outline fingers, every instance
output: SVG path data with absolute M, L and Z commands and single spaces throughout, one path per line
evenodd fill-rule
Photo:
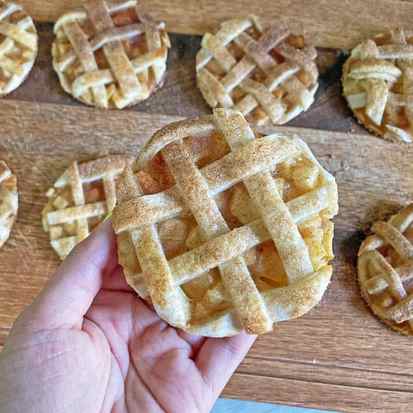
M 82 319 L 102 285 L 104 273 L 114 271 L 117 265 L 115 238 L 110 221 L 103 223 L 84 241 L 77 246 L 63 263 L 44 289 L 34 302 L 25 312 L 18 324 L 25 324 L 31 328 L 37 329 L 81 326 Z
M 212 338 L 206 339 L 197 356 L 195 362 L 205 381 L 216 395 L 218 397 L 236 369 L 242 361 L 253 344 L 257 336 L 249 335 L 243 332 L 235 336 L 226 338 Z

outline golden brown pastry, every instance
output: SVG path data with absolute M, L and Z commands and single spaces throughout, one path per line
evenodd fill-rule
M 212 108 L 219 107 L 238 109 L 252 124 L 284 124 L 308 109 L 314 101 L 314 96 L 318 86 L 318 71 L 315 61 L 317 54 L 315 48 L 306 44 L 303 36 L 291 34 L 286 26 L 280 23 L 269 26 L 264 25 L 257 16 L 241 19 L 235 19 L 224 22 L 216 34 L 206 33 L 202 41 L 202 47 L 196 58 L 197 84 L 207 102 Z
M 0 161 L 0 246 L 1 248 L 10 236 L 11 229 L 16 219 L 18 208 L 18 202 L 17 179 L 15 175 L 13 174 L 4 161 Z
M 114 155 L 83 163 L 74 162 L 54 184 L 47 193 L 48 201 L 42 212 L 43 229 L 49 234 L 51 245 L 61 259 L 64 259 L 77 244 L 89 235 L 90 231 L 106 217 L 114 208 L 116 201 L 115 181 L 124 168 L 128 160 L 122 156 Z
M 156 133 L 142 149 L 133 169 L 127 167 L 117 183 L 118 201 L 113 213 L 113 225 L 118 237 L 119 258 L 128 282 L 141 297 L 152 302 L 157 313 L 170 324 L 195 334 L 207 336 L 230 336 L 243 329 L 250 333 L 261 334 L 271 330 L 273 323 L 297 317 L 307 312 L 320 301 L 332 275 L 332 267 L 328 264 L 332 257 L 333 224 L 330 219 L 337 213 L 337 190 L 334 178 L 322 168 L 303 141 L 275 134 L 261 137 L 255 134 L 240 112 L 217 108 L 213 115 L 170 124 Z
M 371 229 L 373 233 L 364 240 L 360 248 L 358 256 L 358 277 L 362 296 L 376 316 L 393 329 L 403 334 L 413 335 L 413 244 L 413 204 L 410 204 L 388 220 L 388 222 L 375 222 Z
M 413 32 L 398 29 L 377 36 L 358 45 L 351 53 L 343 68 L 343 93 L 356 118 L 370 131 L 380 136 L 393 141 L 411 143 L 413 131 L 412 125 L 413 79 Z
M 102 108 L 114 108 L 121 109 L 147 99 L 154 91 L 162 85 L 165 77 L 167 54 L 170 43 L 163 23 L 155 23 L 148 17 L 138 13 L 136 0 L 87 0 L 82 8 L 68 13 L 59 18 L 54 27 L 56 37 L 52 47 L 53 65 L 64 91 L 86 104 Z
M 20 5 L 13 3 L 7 3 L 0 0 L 0 97 L 8 94 L 21 85 L 30 72 L 34 64 L 38 50 L 38 37 L 36 29 L 31 17 L 27 15 Z

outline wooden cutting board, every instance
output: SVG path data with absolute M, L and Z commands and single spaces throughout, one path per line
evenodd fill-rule
M 321 304 L 303 318 L 279 324 L 272 333 L 260 338 L 225 390 L 225 396 L 318 407 L 351 412 L 407 412 L 413 397 L 413 383 L 411 355 L 412 339 L 393 333 L 374 318 L 360 299 L 356 283 L 355 264 L 356 252 L 362 237 L 361 228 L 373 219 L 395 209 L 409 200 L 413 189 L 413 146 L 403 146 L 389 143 L 371 136 L 286 127 L 273 128 L 274 131 L 301 136 L 311 147 L 324 166 L 335 175 L 339 186 L 340 213 L 336 220 L 335 250 L 336 254 L 334 278 Z M 1 269 L 0 286 L 0 344 L 4 339 L 15 317 L 39 291 L 59 264 L 41 228 L 40 213 L 46 199 L 43 195 L 74 158 L 84 160 L 111 153 L 136 154 L 139 147 L 158 128 L 178 118 L 170 116 L 143 113 L 134 111 L 105 112 L 81 106 L 26 102 L 9 99 L 0 101 L 0 159 L 5 159 L 19 177 L 20 201 L 19 216 L 10 240 L 0 252 Z
M 306 33 L 317 46 L 335 48 L 350 48 L 366 37 L 376 34 L 387 28 L 403 27 L 409 28 L 413 21 L 413 3 L 401 0 L 281 0 L 262 0 L 256 1 L 242 0 L 140 0 L 140 7 L 151 14 L 155 18 L 166 22 L 168 31 L 186 34 L 202 34 L 209 30 L 213 30 L 218 23 L 232 17 L 237 13 L 245 16 L 252 14 L 262 16 L 265 21 L 270 22 L 279 19 L 287 23 L 293 31 Z M 21 0 L 20 2 L 37 21 L 55 21 L 61 14 L 82 4 L 82 0 Z

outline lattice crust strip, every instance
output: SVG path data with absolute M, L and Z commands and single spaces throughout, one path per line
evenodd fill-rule
M 0 96 L 3 96 L 15 90 L 25 79 L 31 70 L 37 55 L 38 47 L 38 36 L 33 22 L 30 16 L 27 15 L 20 5 L 12 3 L 7 3 L 0 0 Z
M 396 331 L 409 335 L 413 335 L 413 226 L 413 204 L 410 204 L 395 215 L 387 222 L 376 222 L 372 227 L 373 235 L 367 237 L 360 247 L 358 262 L 358 276 L 362 295 L 374 313 L 383 321 Z
M 89 235 L 90 231 L 112 211 L 116 202 L 116 195 L 115 182 L 129 160 L 122 156 L 115 155 L 83 163 L 73 162 L 70 166 L 47 193 L 48 201 L 42 212 L 43 229 L 49 233 L 51 245 L 61 259 L 64 259 L 77 244 Z
M 163 83 L 166 67 L 167 53 L 170 43 L 163 23 L 155 23 L 149 17 L 137 14 L 137 0 L 87 0 L 83 8 L 63 15 L 56 23 L 54 29 L 56 37 L 52 47 L 53 65 L 64 91 L 87 104 L 103 108 L 122 108 L 133 105 L 147 98 Z
M 127 167 L 117 183 L 118 203 L 113 212 L 113 224 L 118 237 L 119 257 L 128 281 L 141 297 L 151 300 L 158 314 L 169 323 L 193 333 L 211 336 L 229 336 L 241 330 L 259 334 L 271 330 L 273 323 L 302 315 L 319 302 L 329 282 L 332 270 L 328 263 L 332 256 L 331 246 L 333 229 L 330 220 L 337 212 L 337 190 L 334 178 L 323 169 L 303 142 L 299 139 L 272 135 L 257 138 L 240 112 L 218 108 L 213 115 L 172 124 L 157 132 L 143 149 L 133 169 Z M 279 273 L 285 278 L 277 288 L 268 284 L 263 289 L 253 274 L 257 265 L 255 257 L 267 259 L 261 250 L 271 250 L 279 263 Z M 163 165 L 170 175 L 168 187 L 148 194 L 144 190 L 155 178 L 150 177 L 151 161 L 157 170 Z M 225 201 L 228 192 L 231 197 L 229 208 L 233 210 L 231 219 Z M 298 183 L 296 187 L 288 188 L 287 175 Z M 206 157 L 194 151 L 206 145 Z M 186 222 L 192 222 L 194 231 L 186 231 Z M 327 251 L 321 260 L 316 259 L 320 250 Z M 226 147 L 222 153 L 211 155 L 219 147 Z M 209 147 L 205 142 L 205 137 L 213 140 Z M 238 224 L 234 224 L 234 215 L 238 216 Z M 172 247 L 176 249 L 172 257 L 170 253 Z M 237 206 L 244 202 L 243 209 Z M 186 247 L 182 248 L 181 238 Z
M 343 93 L 350 107 L 357 118 L 367 129 L 376 134 L 392 141 L 411 143 L 413 139 L 412 117 L 413 89 L 413 32 L 401 29 L 397 29 L 377 36 L 358 45 L 351 53 L 343 68 Z
M 0 246 L 1 248 L 10 236 L 11 229 L 16 219 L 18 208 L 18 202 L 17 179 L 15 175 L 13 174 L 4 161 L 0 161 Z
M 205 99 L 211 107 L 233 108 L 242 112 L 251 123 L 261 124 L 271 122 L 275 124 L 284 124 L 304 111 L 313 103 L 318 84 L 318 70 L 314 61 L 317 55 L 315 48 L 306 45 L 303 36 L 292 35 L 283 24 L 265 27 L 257 17 L 253 16 L 246 19 L 235 19 L 223 23 L 216 34 L 206 33 L 202 41 L 202 47 L 196 58 L 196 68 L 198 85 Z

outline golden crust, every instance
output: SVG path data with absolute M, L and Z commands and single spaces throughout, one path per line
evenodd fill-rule
M 72 164 L 47 192 L 48 201 L 42 212 L 42 221 L 44 230 L 49 234 L 51 245 L 61 259 L 64 259 L 77 244 L 89 235 L 90 231 L 106 217 L 110 214 L 116 203 L 115 181 L 129 161 L 125 156 L 114 155 L 82 163 L 74 162 Z
M 232 108 L 241 112 L 249 122 L 260 125 L 265 123 L 284 124 L 309 108 L 313 102 L 315 93 L 318 87 L 318 71 L 315 60 L 317 54 L 315 48 L 306 44 L 303 36 L 294 35 L 282 24 L 264 27 L 258 17 L 252 16 L 244 19 L 235 19 L 223 22 L 215 35 L 208 33 L 203 37 L 202 46 L 196 57 L 197 84 L 208 104 L 213 108 L 217 107 Z
M 83 8 L 67 13 L 59 18 L 54 27 L 56 37 L 52 46 L 53 66 L 65 91 L 83 103 L 102 108 L 114 108 L 121 109 L 146 99 L 158 88 L 162 86 L 165 77 L 167 55 L 170 42 L 163 23 L 155 23 L 149 17 L 138 14 L 136 0 L 113 1 L 109 0 L 87 1 Z
M 36 29 L 31 17 L 27 15 L 21 6 L 14 3 L 7 3 L 0 0 L 0 97 L 10 93 L 21 85 L 30 72 L 34 64 L 38 51 L 38 37 Z
M 358 121 L 373 133 L 389 140 L 398 142 L 411 143 L 413 131 L 411 122 L 412 118 L 413 88 L 413 34 L 400 28 L 377 36 L 358 45 L 353 51 L 343 67 L 342 83 L 343 87 L 343 94 Z
M 373 235 L 368 236 L 361 245 L 358 256 L 358 278 L 361 294 L 373 313 L 383 322 L 394 330 L 405 335 L 413 335 L 413 315 L 412 311 L 413 293 L 413 247 L 412 243 L 413 237 L 413 204 L 409 204 L 397 214 L 392 216 L 388 222 L 376 222 L 372 227 Z
M 11 229 L 16 219 L 18 208 L 18 202 L 17 179 L 15 175 L 10 170 L 4 161 L 0 161 L 0 246 L 1 248 L 10 236 Z
M 126 168 L 117 184 L 118 203 L 113 212 L 112 221 L 118 240 L 119 259 L 128 282 L 142 298 L 150 300 L 158 314 L 169 323 L 192 333 L 210 336 L 230 336 L 243 329 L 250 333 L 261 334 L 271 330 L 273 323 L 301 316 L 319 302 L 331 278 L 332 270 L 328 263 L 332 257 L 332 224 L 330 220 L 337 212 L 337 189 L 334 178 L 324 170 L 301 140 L 275 135 L 257 137 L 239 112 L 218 108 L 213 115 L 172 124 L 157 132 L 143 148 L 133 168 Z M 243 214 L 238 211 L 246 206 L 256 209 L 256 214 Z

